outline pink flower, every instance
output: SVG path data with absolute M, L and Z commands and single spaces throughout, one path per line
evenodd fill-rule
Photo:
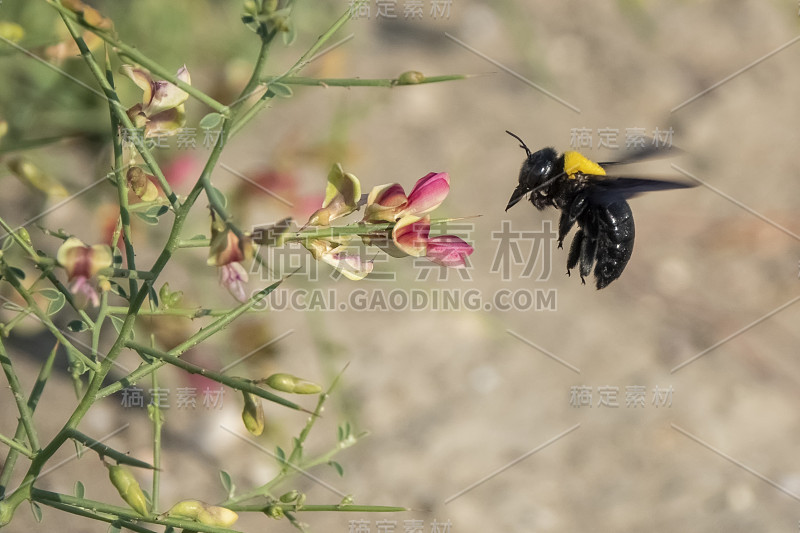
M 449 192 L 449 175 L 445 173 L 436 173 L 432 172 L 417 181 L 410 193 L 406 196 L 402 186 L 395 183 L 382 185 L 374 188 L 368 196 L 364 219 L 365 222 L 393 222 L 407 216 L 415 216 L 420 217 L 436 209 L 444 200 Z
M 431 261 L 442 266 L 453 268 L 462 268 L 466 266 L 466 257 L 472 254 L 474 250 L 473 247 L 458 237 L 453 235 L 444 235 L 427 239 L 426 257 Z
M 392 231 L 392 239 L 395 246 L 405 254 L 416 257 L 424 256 L 426 252 L 426 248 L 430 229 L 430 218 L 426 216 L 422 218 L 411 215 L 403 218 L 396 223 Z
M 241 264 L 237 262 L 231 262 L 220 267 L 219 271 L 220 279 L 220 284 L 225 287 L 234 298 L 241 302 L 247 301 L 248 297 L 245 290 L 245 284 L 249 279 L 247 272 Z
M 446 173 L 435 173 L 431 172 L 416 182 L 414 187 L 408 196 L 408 205 L 398 214 L 398 218 L 408 215 L 412 215 L 421 216 L 431 212 L 441 204 L 449 193 L 449 175 Z
M 70 284 L 70 290 L 74 295 L 84 297 L 95 306 L 99 306 L 99 295 L 89 280 L 94 277 L 104 268 L 108 268 L 112 266 L 113 259 L 110 247 L 106 245 L 100 245 L 88 246 L 75 237 L 70 237 L 61 246 L 57 252 L 57 262 L 66 270 Z
M 434 263 L 447 267 L 457 268 L 466 267 L 466 257 L 473 253 L 473 247 L 455 235 L 443 235 L 429 238 L 430 228 L 430 220 L 428 216 L 421 218 L 413 216 L 406 216 L 397 222 L 392 232 L 392 242 L 393 246 L 389 246 L 385 251 L 391 255 L 396 256 L 394 252 L 399 251 L 408 255 L 419 257 L 425 256 Z
M 136 128 L 145 127 L 145 137 L 176 134 L 185 122 L 185 115 L 184 104 L 190 95 L 170 82 L 162 80 L 155 80 L 148 70 L 130 65 L 122 65 L 121 72 L 143 90 L 142 103 L 136 104 L 126 112 Z M 187 84 L 191 83 L 189 72 L 185 65 L 176 72 L 176 78 Z
M 356 254 L 349 254 L 343 250 L 347 244 L 346 240 L 343 242 L 334 242 L 322 239 L 310 239 L 302 244 L 312 255 L 317 260 L 325 262 L 341 273 L 347 278 L 354 281 L 360 280 L 364 278 L 372 272 L 374 266 L 372 260 L 365 260 Z

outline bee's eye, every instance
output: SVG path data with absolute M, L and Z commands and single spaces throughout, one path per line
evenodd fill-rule
M 542 165 L 536 169 L 536 173 L 540 176 L 544 176 L 548 174 L 550 170 L 551 165 L 548 163 Z

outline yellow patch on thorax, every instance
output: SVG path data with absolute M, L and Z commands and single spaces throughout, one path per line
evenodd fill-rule
M 606 175 L 605 170 L 598 164 L 590 160 L 578 152 L 574 151 L 566 151 L 564 154 L 564 170 L 570 179 L 574 179 L 574 174 L 579 173 L 594 175 Z

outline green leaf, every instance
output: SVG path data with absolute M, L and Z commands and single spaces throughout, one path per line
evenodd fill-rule
M 110 524 L 107 533 L 120 533 L 121 531 L 121 526 L 117 523 L 115 522 Z
M 282 39 L 285 46 L 290 46 L 295 41 L 297 32 L 296 31 L 296 26 L 293 21 L 293 19 L 291 19 L 287 22 L 288 26 L 288 30 L 282 33 Z
M 8 266 L 8 270 L 19 280 L 24 280 L 26 276 L 24 271 L 16 267 L 10 266 Z
M 129 299 L 126 291 L 120 284 L 113 280 L 109 280 L 111 287 L 111 292 L 112 292 L 127 300 Z
M 155 290 L 151 285 L 148 290 L 149 297 L 155 307 L 158 307 L 159 303 L 159 299 L 157 294 Z
M 286 462 L 284 450 L 280 447 L 276 447 L 276 456 L 281 463 L 285 463 Z
M 225 489 L 227 495 L 227 499 L 233 498 L 235 491 L 236 487 L 229 473 L 221 469 L 220 474 L 220 479 L 224 489 Z
M 221 114 L 213 112 L 204 116 L 199 122 L 199 126 L 204 129 L 212 129 L 220 125 L 223 118 Z
M 58 290 L 50 288 L 39 290 L 39 294 L 45 298 L 51 301 L 58 300 L 59 296 L 63 296 Z
M 85 495 L 85 488 L 81 481 L 76 481 L 74 487 L 74 494 L 76 498 L 83 499 Z
M 108 317 L 110 320 L 114 328 L 118 335 L 120 334 L 124 321 L 121 317 L 113 315 L 109 315 Z
M 47 308 L 46 313 L 49 316 L 53 315 L 59 312 L 64 306 L 66 302 L 66 299 L 62 293 L 58 292 L 58 297 L 55 299 L 50 301 Z
M 338 473 L 339 471 L 339 476 L 344 476 L 344 467 L 343 469 L 341 465 L 335 461 L 328 461 L 328 464 L 332 466 Z
M 293 92 L 291 88 L 287 85 L 279 82 L 273 82 L 268 85 L 269 90 L 276 96 L 283 98 L 289 98 L 293 96 Z
M 202 234 L 198 234 L 187 240 L 190 241 L 201 241 L 206 240 L 209 238 Z
M 36 502 L 32 501 L 31 502 L 31 509 L 34 517 L 37 523 L 41 523 L 42 522 L 43 516 L 41 508 Z
M 67 328 L 71 331 L 76 333 L 84 331 L 88 329 L 88 325 L 81 320 L 73 320 L 67 324 Z
M 151 216 L 144 212 L 137 212 L 139 211 L 135 212 L 136 216 L 138 217 L 142 220 L 149 225 L 157 225 L 158 223 L 158 218 L 154 216 Z

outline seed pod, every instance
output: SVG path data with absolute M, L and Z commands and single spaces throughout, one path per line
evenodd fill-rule
M 167 511 L 166 515 L 172 517 L 180 517 L 192 519 L 196 519 L 201 511 L 205 509 L 206 505 L 202 502 L 198 500 L 185 500 L 179 502 L 172 506 L 169 511 Z
M 118 465 L 106 465 L 109 471 L 109 476 L 110 480 L 124 501 L 133 509 L 142 516 L 147 516 L 149 513 L 145 496 L 138 482 L 131 471 L 126 467 Z
M 198 521 L 203 524 L 220 527 L 228 527 L 233 525 L 238 519 L 238 514 L 231 510 L 223 507 L 215 506 L 208 506 L 199 512 L 197 518 Z
M 261 400 L 252 394 L 243 391 L 244 403 L 244 408 L 242 414 L 242 418 L 245 426 L 250 433 L 255 436 L 261 435 L 264 429 L 264 414 Z
M 425 76 L 421 72 L 415 71 L 408 71 L 401 74 L 397 79 L 397 85 L 409 85 L 418 84 L 425 80 Z
M 298 394 L 315 394 L 321 392 L 321 386 L 313 382 L 307 381 L 287 373 L 277 373 L 268 377 L 264 382 L 270 387 L 279 391 Z

